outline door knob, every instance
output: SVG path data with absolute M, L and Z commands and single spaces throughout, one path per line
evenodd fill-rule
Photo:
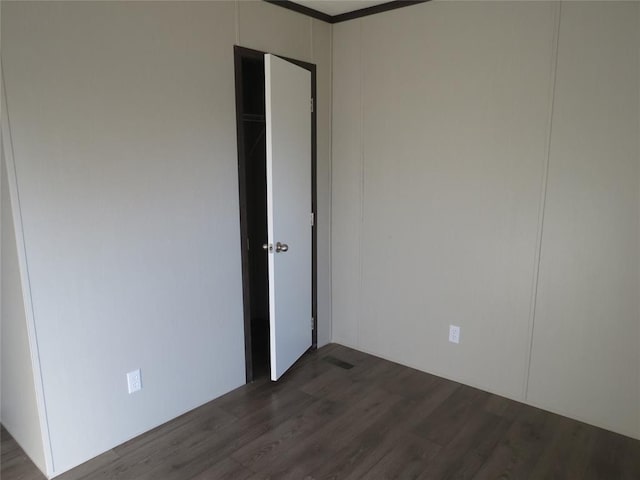
M 289 245 L 279 242 L 276 243 L 276 247 L 275 249 L 277 253 L 283 252 L 287 252 L 289 247 L 287 246 Z
M 273 251 L 273 247 L 272 244 L 263 244 L 262 248 L 265 250 L 270 252 Z

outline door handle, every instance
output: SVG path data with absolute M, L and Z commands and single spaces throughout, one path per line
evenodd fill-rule
M 278 242 L 276 243 L 276 247 L 275 249 L 277 253 L 283 252 L 283 253 L 288 251 L 288 245 L 280 242 Z

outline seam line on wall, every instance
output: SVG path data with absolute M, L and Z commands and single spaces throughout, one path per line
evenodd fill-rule
M 636 5 L 637 12 L 636 15 L 636 24 L 637 28 L 636 33 L 637 55 L 637 75 L 640 80 L 640 7 Z M 638 406 L 636 428 L 636 434 L 637 438 L 640 438 L 640 402 L 638 402 Z M 640 121 L 638 127 L 638 147 L 637 145 L 638 163 L 635 165 L 640 165 Z M 640 356 L 638 359 L 638 380 L 637 389 L 638 399 L 640 399 Z M 640 238 L 640 198 L 636 198 L 639 208 L 638 212 L 638 238 Z M 637 91 L 638 95 L 638 117 L 640 117 L 640 89 Z M 640 279 L 640 259 L 638 259 L 637 272 L 637 279 Z M 638 345 L 640 345 L 640 323 L 638 327 L 637 337 Z M 638 309 L 637 311 L 640 315 L 640 290 L 638 293 Z M 640 182 L 640 176 L 636 179 Z
M 330 170 L 329 174 L 330 196 L 330 233 L 329 237 L 330 277 L 331 281 L 330 288 L 330 306 L 331 320 L 330 339 L 331 343 L 335 343 L 333 332 L 333 292 L 334 288 L 333 281 L 333 261 L 334 263 L 333 252 L 334 234 L 333 230 L 334 224 L 333 212 L 334 208 L 333 183 L 334 159 L 333 126 L 335 122 L 333 104 L 333 95 L 335 79 L 335 71 L 333 68 L 334 57 L 333 52 L 333 25 L 331 25 L 331 34 L 330 38 L 331 52 L 330 83 L 331 83 L 330 118 Z
M 360 73 L 359 78 L 360 125 L 360 200 L 359 237 L 358 241 L 359 255 L 359 267 L 358 312 L 356 328 L 356 334 L 357 344 L 360 348 L 362 345 L 360 331 L 361 333 L 361 324 L 363 316 L 363 276 L 364 264 L 363 241 L 365 194 L 365 188 L 364 169 L 365 163 L 364 128 L 364 97 L 363 92 L 364 84 L 363 61 L 363 24 L 362 19 L 359 19 L 359 69 Z
M 41 434 L 47 474 L 55 474 L 55 468 L 46 401 L 45 396 L 36 326 L 26 246 L 24 235 L 23 221 L 15 163 L 14 152 L 4 74 L 4 67 L 0 64 L 2 115 L 1 127 L 7 174 L 7 179 L 12 217 L 14 227 L 22 290 L 23 304 L 27 326 L 27 333 L 30 351 L 31 365 Z
M 329 184 L 329 220 L 328 224 L 329 230 L 329 243 L 328 247 L 329 251 L 329 274 L 328 276 L 330 283 L 328 291 L 329 299 L 328 306 L 329 320 L 328 327 L 329 325 L 328 337 L 329 341 L 333 343 L 333 250 L 332 246 L 333 232 L 333 140 L 332 132 L 333 124 L 333 25 L 329 25 L 329 80 L 329 100 L 328 98 L 330 124 L 329 125 L 329 170 L 328 174 Z
M 310 49 L 309 58 L 311 58 L 311 62 L 315 64 L 316 62 L 314 54 L 314 48 L 313 27 L 313 18 L 309 17 L 309 43 L 310 41 L 309 47 Z
M 541 190 L 539 202 L 538 223 L 535 254 L 534 255 L 534 270 L 532 282 L 528 331 L 529 339 L 526 361 L 526 367 L 523 384 L 522 397 L 525 401 L 528 400 L 529 384 L 533 351 L 535 324 L 537 310 L 540 270 L 545 212 L 546 208 L 552 133 L 557 73 L 560 29 L 562 6 L 560 1 L 554 12 L 554 35 L 552 41 L 552 56 L 550 78 L 548 116 L 547 129 L 545 143 L 545 157 L 542 175 Z
M 234 4 L 235 36 L 236 45 L 240 45 L 240 37 L 239 16 L 239 0 L 236 0 Z

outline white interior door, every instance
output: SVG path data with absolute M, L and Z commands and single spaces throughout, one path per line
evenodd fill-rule
M 265 53 L 265 79 L 267 174 L 267 191 L 269 298 L 271 380 L 278 380 L 312 344 L 312 289 L 311 162 L 311 72 L 275 56 Z

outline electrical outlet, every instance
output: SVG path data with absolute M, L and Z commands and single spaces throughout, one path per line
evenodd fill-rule
M 126 374 L 127 377 L 128 393 L 131 394 L 137 391 L 141 390 L 142 386 L 141 377 L 141 372 L 139 368 Z
M 460 340 L 460 326 L 450 325 L 449 332 L 449 341 L 452 343 L 458 344 Z

